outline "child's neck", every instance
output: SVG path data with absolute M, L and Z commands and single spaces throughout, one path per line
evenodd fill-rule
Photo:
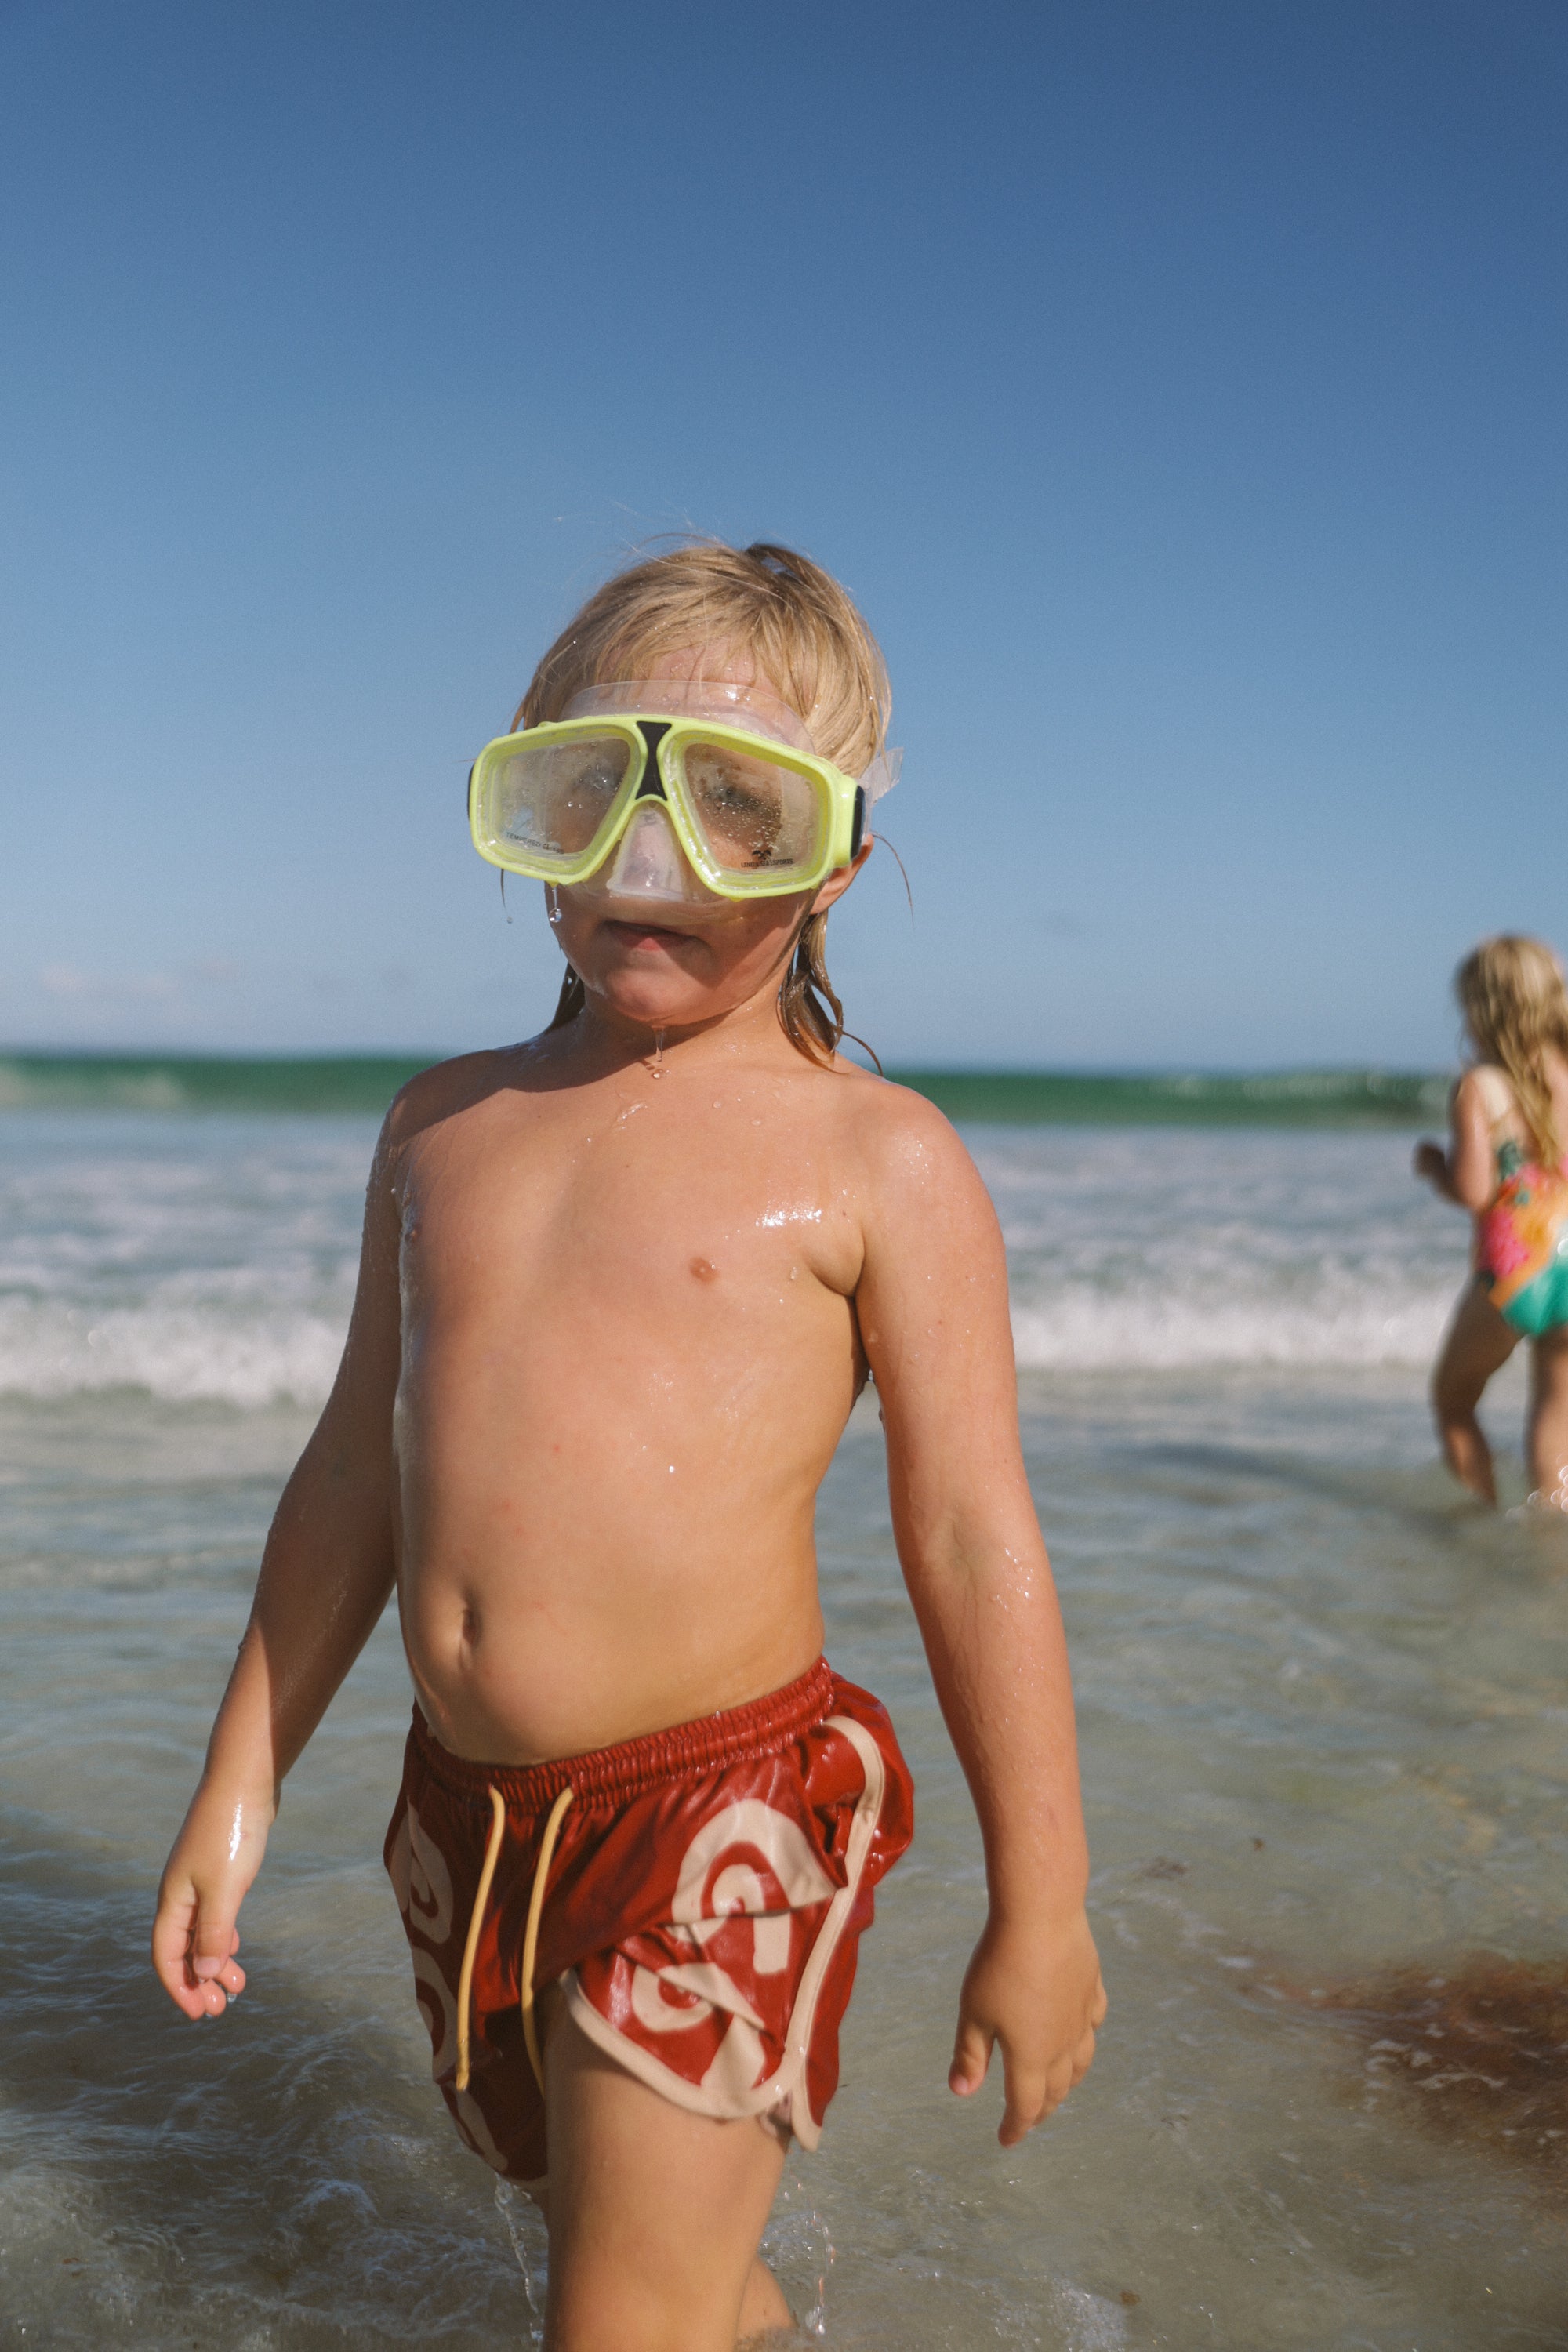
M 698 1022 L 660 1026 L 622 1014 L 591 992 L 577 1017 L 555 1035 L 565 1054 L 584 1066 L 584 1075 L 605 1075 L 636 1065 L 658 1076 L 683 1067 L 689 1070 L 713 1064 L 768 1058 L 786 1066 L 801 1058 L 782 1027 L 778 1013 L 778 980 L 774 977 L 754 996 Z

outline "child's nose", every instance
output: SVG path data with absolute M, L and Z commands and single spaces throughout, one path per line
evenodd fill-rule
M 681 849 L 663 803 L 650 798 L 638 804 L 607 870 L 596 878 L 610 895 L 649 900 L 713 903 L 717 897 L 700 880 Z

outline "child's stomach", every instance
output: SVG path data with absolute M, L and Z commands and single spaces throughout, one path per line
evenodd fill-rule
M 765 1366 L 742 1347 L 709 1349 L 696 1363 L 653 1333 L 626 1336 L 620 1349 L 552 1349 L 536 1327 L 524 1360 L 502 1368 L 482 1349 L 482 1378 L 468 1348 L 423 1347 L 408 1358 L 397 1414 L 401 1627 L 417 1696 L 434 1733 L 452 1751 L 476 1760 L 527 1764 L 614 1744 L 758 1698 L 805 1673 L 822 1649 L 815 1541 L 815 1499 L 854 1400 L 853 1363 L 801 1362 L 789 1346 L 767 1349 Z
M 476 1606 L 471 1589 L 437 1575 L 404 1586 L 401 1601 L 404 1640 L 419 1704 L 436 1737 L 454 1754 L 479 1762 L 521 1766 L 604 1748 L 737 1706 L 784 1686 L 807 1671 L 821 1651 L 823 1636 L 813 1561 L 805 1573 L 773 1573 L 774 1610 L 734 1618 L 726 1591 L 711 1579 L 659 1580 L 624 1606 L 619 1594 L 605 1592 L 600 1607 L 584 1606 L 581 1591 L 563 1613 L 498 1588 Z

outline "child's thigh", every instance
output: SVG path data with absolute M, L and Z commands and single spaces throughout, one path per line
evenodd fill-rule
M 1531 1345 L 1531 1419 L 1538 1424 L 1550 1421 L 1553 1434 L 1561 1443 L 1560 1433 L 1568 1423 L 1568 1326 L 1560 1326 L 1533 1339 Z
M 1531 1345 L 1532 1382 L 1542 1394 L 1559 1396 L 1568 1393 L 1568 1326 L 1558 1326 L 1533 1338 Z
M 1508 1360 L 1521 1337 L 1492 1303 L 1484 1282 L 1473 1281 L 1460 1296 L 1433 1373 L 1433 1394 L 1439 1412 L 1465 1412 L 1472 1411 L 1490 1378 Z
M 676 2106 L 608 2058 L 556 2005 L 544 2052 L 550 2160 L 547 2202 L 550 2261 L 546 2343 L 548 2352 L 732 2352 L 748 2273 L 780 2179 L 784 2152 L 778 2137 L 759 2120 L 717 2121 Z

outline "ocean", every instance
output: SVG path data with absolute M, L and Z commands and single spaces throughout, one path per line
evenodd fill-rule
M 917 1843 L 879 1895 L 822 2154 L 792 2158 L 768 2246 L 802 2319 L 801 2341 L 868 2352 L 1012 2347 L 1436 2352 L 1568 2345 L 1567 1528 L 1469 1506 L 1436 1465 L 1425 1374 L 1466 1265 L 1465 1222 L 1409 1179 L 1413 1122 L 1440 1120 L 1444 1087 L 1418 1074 L 1325 1073 L 1252 1079 L 920 1076 L 962 1121 L 1008 1237 L 1026 1449 L 1073 1645 L 1094 1869 L 1091 1900 L 1112 2005 L 1095 2070 L 1060 2115 L 1020 2150 L 997 2147 L 995 2091 L 963 2108 L 944 2090 L 955 1993 L 984 1894 L 973 1820 L 941 1725 L 892 1549 L 875 1409 L 858 1409 L 823 1492 L 817 1522 L 831 1655 L 888 1698 L 918 1779 Z M 223 2022 L 192 2029 L 167 2008 L 144 1960 L 153 1895 L 243 1622 L 269 1510 L 330 1382 L 346 1317 L 374 1119 L 397 1065 L 0 1061 L 0 2333 L 4 2347 L 139 2345 L 256 2352 L 534 2341 L 542 2245 L 528 2212 L 456 2143 L 436 2094 L 380 1852 L 410 1698 L 395 1622 L 384 1621 L 296 1772 L 243 1928 L 250 1990 Z M 1510 1366 L 1488 1403 L 1514 1507 L 1523 1371 Z

